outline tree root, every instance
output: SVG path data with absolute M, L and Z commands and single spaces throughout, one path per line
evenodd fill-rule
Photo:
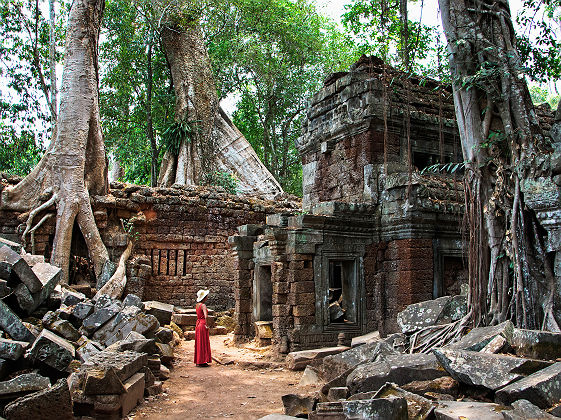
M 25 249 L 26 243 L 26 235 L 33 232 L 48 219 L 46 216 L 41 219 L 38 224 L 32 227 L 33 220 L 37 214 L 55 204 L 57 199 L 57 194 L 55 193 L 48 200 L 31 211 L 29 213 L 26 223 L 26 228 L 22 235 L 22 243 Z M 34 240 L 32 237 L 32 246 L 34 249 Z M 53 189 L 50 189 L 46 192 L 51 193 Z
M 51 218 L 55 216 L 54 213 L 46 213 L 48 214 L 44 215 L 42 219 L 29 231 L 30 235 L 31 243 L 31 250 L 32 254 L 35 254 L 35 230 L 41 226 L 44 222 Z
M 127 282 L 126 275 L 126 263 L 132 252 L 133 246 L 133 242 L 129 241 L 127 246 L 120 258 L 118 266 L 114 274 L 104 286 L 99 289 L 93 299 L 95 301 L 102 295 L 106 294 L 113 298 L 120 299 L 124 291 Z

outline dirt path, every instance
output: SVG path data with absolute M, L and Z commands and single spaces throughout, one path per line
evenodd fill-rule
M 211 336 L 211 345 L 213 356 L 224 362 L 231 361 L 235 364 L 223 365 L 214 362 L 207 368 L 196 367 L 193 363 L 193 341 L 184 341 L 175 349 L 176 361 L 169 380 L 164 382 L 164 393 L 150 401 L 146 401 L 133 412 L 129 418 L 138 419 L 196 419 L 225 418 L 251 420 L 273 413 L 283 413 L 282 395 L 290 393 L 303 393 L 310 392 L 315 388 L 297 386 L 303 373 L 289 371 L 279 363 L 270 362 L 266 351 L 248 346 L 242 348 L 229 346 L 224 343 L 230 340 L 225 336 Z

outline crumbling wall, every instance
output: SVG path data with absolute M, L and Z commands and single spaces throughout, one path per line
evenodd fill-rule
M 228 237 L 236 233 L 238 225 L 264 223 L 268 214 L 298 210 L 299 202 L 286 199 L 271 201 L 249 196 L 242 197 L 228 194 L 218 189 L 195 187 L 152 188 L 114 183 L 109 196 L 93 197 L 92 201 L 95 217 L 102 237 L 113 260 L 117 260 L 127 244 L 128 237 L 121 221 L 134 220 L 131 234 L 135 241 L 135 247 L 127 268 L 128 281 L 127 291 L 137 294 L 145 300 L 156 300 L 177 305 L 189 306 L 194 304 L 197 289 L 210 288 L 208 305 L 216 309 L 234 308 L 234 280 L 238 273 L 235 269 L 235 261 L 228 243 Z M 0 211 L 1 222 L 0 229 L 1 235 L 18 241 L 21 237 L 23 217 L 19 213 Z M 35 253 L 49 257 L 54 225 L 54 218 L 37 230 L 35 237 Z M 76 234 L 73 249 L 80 250 L 80 235 Z M 32 248 L 28 241 L 27 248 Z

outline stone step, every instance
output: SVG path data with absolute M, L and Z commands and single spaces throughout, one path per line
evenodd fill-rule
M 173 313 L 172 320 L 174 323 L 182 328 L 187 327 L 195 327 L 196 325 L 197 317 L 196 313 Z M 209 314 L 207 321 L 207 325 L 211 328 L 215 326 L 215 317 Z

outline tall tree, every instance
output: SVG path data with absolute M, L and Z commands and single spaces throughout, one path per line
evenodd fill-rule
M 56 208 L 56 228 L 51 259 L 51 263 L 63 269 L 64 280 L 68 282 L 68 270 L 73 227 L 76 222 L 84 237 L 97 276 L 108 276 L 113 268 L 95 222 L 90 202 L 90 194 L 100 195 L 108 192 L 106 159 L 100 124 L 98 97 L 98 65 L 97 56 L 99 32 L 104 6 L 104 0 L 75 0 L 72 4 L 68 20 L 67 38 L 61 92 L 61 101 L 56 134 L 43 158 L 30 174 L 14 187 L 4 189 L 1 196 L 0 207 L 29 212 L 28 227 L 32 223 L 36 214 Z M 39 223 L 52 214 L 48 212 Z
M 523 187 L 525 181 L 531 176 L 552 176 L 536 163 L 549 151 L 536 117 L 522 70 L 521 60 L 515 46 L 515 37 L 508 2 L 504 0 L 439 0 L 443 25 L 447 39 L 456 113 L 464 157 L 466 161 L 466 213 L 469 224 L 469 242 L 470 305 L 475 325 L 494 324 L 510 318 L 523 328 L 541 328 L 559 331 L 560 315 L 556 307 L 559 296 L 555 283 L 552 257 L 545 252 L 545 234 L 535 215 L 526 205 Z
M 277 181 L 260 161 L 251 146 L 220 107 L 209 57 L 202 35 L 199 20 L 202 11 L 197 5 L 186 2 L 179 7 L 172 5 L 162 9 L 161 39 L 170 66 L 176 99 L 175 114 L 176 126 L 173 132 L 175 148 L 168 148 L 163 158 L 159 181 L 160 185 L 168 186 L 174 183 L 195 185 L 201 184 L 206 174 L 211 174 L 216 171 L 226 171 L 236 175 L 241 191 L 259 193 L 271 197 L 283 191 Z

